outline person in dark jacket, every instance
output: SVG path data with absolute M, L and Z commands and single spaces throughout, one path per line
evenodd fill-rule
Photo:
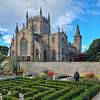
M 80 78 L 80 75 L 78 71 L 77 70 L 74 74 L 74 78 L 76 82 L 78 82 Z

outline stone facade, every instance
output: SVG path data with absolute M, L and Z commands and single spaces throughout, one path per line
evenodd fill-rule
M 66 34 L 63 30 L 61 32 L 58 26 L 58 32 L 54 33 L 51 33 L 50 26 L 50 16 L 48 13 L 48 17 L 43 17 L 42 13 L 42 9 L 40 7 L 40 15 L 31 17 L 28 16 L 28 12 L 27 11 L 26 18 L 26 24 L 23 24 L 23 28 L 19 31 L 18 24 L 16 24 L 16 28 L 15 33 L 16 33 L 15 38 L 13 35 L 13 37 L 10 48 L 10 57 L 18 57 L 22 60 L 27 61 L 36 61 L 34 62 L 41 61 L 74 61 L 74 59 L 81 51 L 81 46 L 82 36 L 80 34 L 79 26 L 77 25 L 76 33 L 75 34 L 74 38 L 74 42 L 75 43 L 71 44 L 68 42 L 68 38 Z

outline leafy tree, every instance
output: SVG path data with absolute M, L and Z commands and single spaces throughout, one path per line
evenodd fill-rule
M 0 46 L 0 54 L 3 55 L 7 55 L 8 53 L 9 48 L 5 46 Z
M 8 56 L 0 55 L 0 63 L 4 61 L 7 57 Z
M 86 54 L 85 53 L 81 53 L 78 55 L 77 56 L 75 59 L 75 61 L 86 61 Z
M 0 63 L 1 63 L 7 58 L 9 58 L 7 56 L 9 48 L 5 46 L 0 46 Z
M 100 39 L 97 39 L 93 41 L 89 48 L 86 52 L 86 57 L 87 61 L 100 61 Z

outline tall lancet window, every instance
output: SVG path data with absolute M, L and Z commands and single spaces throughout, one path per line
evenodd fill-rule
M 27 56 L 28 43 L 26 39 L 22 38 L 24 39 L 21 39 L 20 44 L 20 56 Z

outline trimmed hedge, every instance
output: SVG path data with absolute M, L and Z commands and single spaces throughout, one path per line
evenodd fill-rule
M 77 97 L 72 100 L 89 100 L 93 98 L 100 90 L 100 85 L 96 85 L 92 87 L 91 87 L 81 94 Z
M 72 90 L 69 91 L 71 92 L 68 92 L 64 95 L 59 98 L 58 100 L 73 100 L 71 99 L 75 97 L 84 91 L 85 89 L 85 87 L 80 87 L 80 89 Z
M 71 100 L 75 98 L 77 100 L 81 100 L 82 98 L 87 100 L 91 98 L 96 95 L 96 92 L 97 94 L 99 90 L 100 92 L 100 84 L 98 83 L 92 83 L 80 82 L 82 81 L 75 83 L 77 82 L 62 81 L 56 80 L 52 81 L 54 80 L 47 80 L 39 78 L 30 79 L 24 78 L 18 78 L 14 79 L 4 80 L 0 81 L 0 93 L 2 93 L 4 100 L 18 100 L 19 94 L 19 93 L 23 93 L 24 97 L 25 100 L 56 100 L 54 99 L 61 100 L 69 100 L 69 99 Z M 85 96 L 89 97 L 87 98 L 85 98 Z M 12 92 L 11 93 L 11 94 L 8 93 Z M 87 87 L 87 91 L 86 89 Z
M 54 100 L 59 97 L 61 96 L 70 90 L 70 88 L 65 88 L 67 89 L 61 89 L 63 90 L 56 91 L 42 98 L 42 100 Z
M 4 95 L 3 100 L 19 100 L 15 97 L 11 96 L 5 96 Z

